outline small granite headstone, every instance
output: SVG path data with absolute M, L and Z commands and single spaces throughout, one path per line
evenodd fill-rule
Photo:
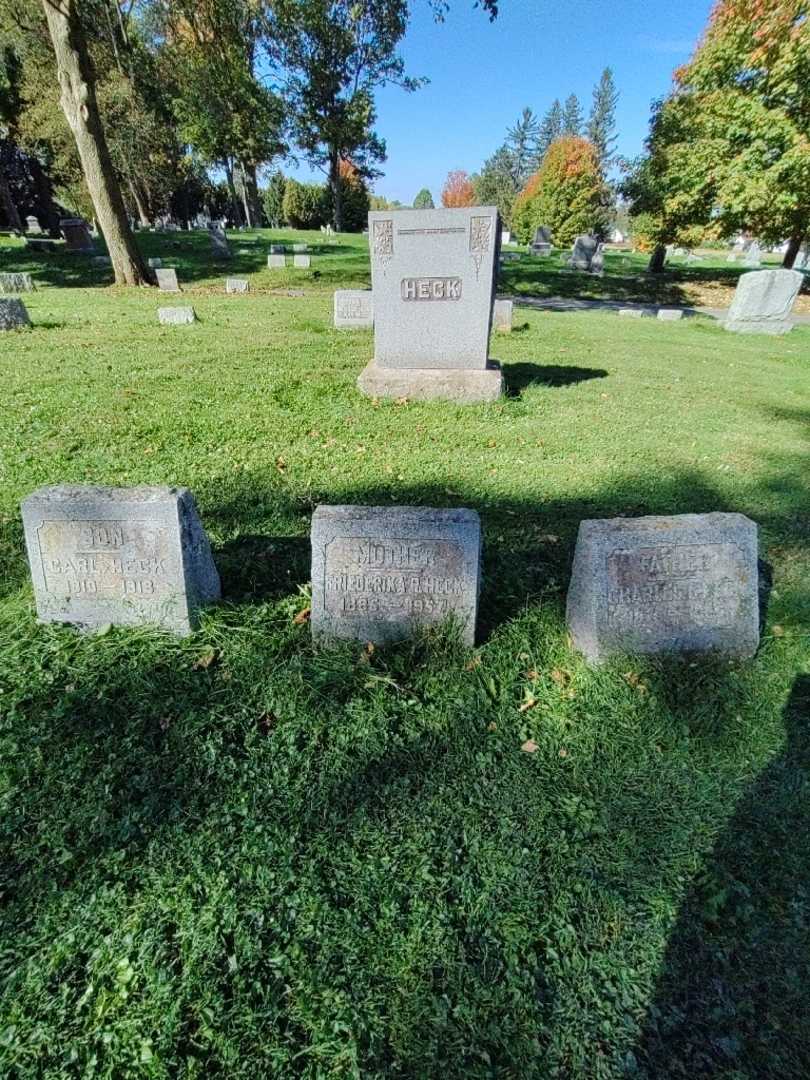
M 311 262 L 309 254 L 295 254 L 293 257 L 293 268 L 306 269 L 310 268 Z
M 8 273 L 0 273 L 0 294 L 10 294 L 33 291 L 34 287 L 33 280 L 30 273 L 20 272 L 10 272 Z
M 270 244 L 270 253 L 277 255 L 285 255 L 285 245 L 281 244 Z
M 284 254 L 278 254 L 274 253 L 267 256 L 267 266 L 271 269 L 277 269 L 284 268 L 286 264 Z
M 226 293 L 248 293 L 250 288 L 248 279 L 238 278 L 227 278 L 225 283 Z
M 798 270 L 770 269 L 741 274 L 724 326 L 726 330 L 742 333 L 784 334 L 790 331 L 793 325 L 789 317 L 797 296 L 803 284 L 803 275 Z
M 211 254 L 216 259 L 231 259 L 231 253 L 224 230 L 217 227 L 211 227 L 209 230 L 209 237 L 211 248 Z
M 596 276 L 602 276 L 604 272 L 604 260 L 605 260 L 603 244 L 600 243 L 591 260 L 589 271 L 592 274 Z
M 162 307 L 158 309 L 158 320 L 161 325 L 186 325 L 194 323 L 196 319 L 194 308 L 189 306 L 181 307 Z
M 512 328 L 513 308 L 513 301 L 509 300 L 495 300 L 493 307 L 493 329 L 499 332 L 511 332 Z
M 572 255 L 568 261 L 569 268 L 577 270 L 590 271 L 592 261 L 597 252 L 599 245 L 598 241 L 595 237 L 586 234 L 577 237 L 574 244 Z
M 148 266 L 153 269 L 158 269 L 162 267 L 162 259 L 157 257 L 149 257 L 148 260 Z
M 31 323 L 27 310 L 22 300 L 10 298 L 0 298 L 0 332 L 30 327 Z
M 660 308 L 657 313 L 657 319 L 660 321 L 677 321 L 683 319 L 684 315 L 684 311 L 682 309 L 672 308 Z
M 32 215 L 26 218 L 26 230 L 29 235 L 41 235 L 42 231 L 38 218 Z
M 175 268 L 157 268 L 155 271 L 157 282 L 160 290 L 170 292 L 181 292 L 177 277 Z
M 744 265 L 747 267 L 758 268 L 761 264 L 762 251 L 758 241 L 753 241 L 745 253 Z
M 635 308 L 622 308 L 618 309 L 619 316 L 639 319 L 652 316 L 652 312 L 650 310 L 643 308 L 637 307 Z
M 70 253 L 93 253 L 93 241 L 88 223 L 83 218 L 65 218 L 58 222 L 66 243 L 66 250 Z
M 334 327 L 339 328 L 373 328 L 374 320 L 373 295 L 371 291 L 361 290 L 337 290 L 334 295 Z
M 307 243 L 294 243 L 292 246 L 292 250 L 294 254 L 300 254 L 307 253 L 309 249 Z
M 220 597 L 220 581 L 191 492 L 184 488 L 154 487 L 113 488 L 89 486 L 43 487 L 22 501 L 22 515 L 39 621 L 72 623 L 88 630 L 109 625 L 154 625 L 179 634 L 188 634 L 196 627 L 198 609 Z
M 550 257 L 552 250 L 552 245 L 549 243 L 539 242 L 531 245 L 530 252 L 537 257 Z
M 501 245 L 507 245 L 511 243 L 511 232 L 508 230 L 502 230 L 501 235 Z
M 567 622 L 575 646 L 592 662 L 620 653 L 695 653 L 715 651 L 742 658 L 754 655 L 759 639 L 757 524 L 741 514 L 713 513 L 604 520 L 584 520 L 580 525 L 567 603 Z
M 409 637 L 421 627 L 434 625 L 454 617 L 466 644 L 474 645 L 480 574 L 481 534 L 479 515 L 468 509 L 434 509 L 415 507 L 318 506 L 312 516 L 312 590 L 311 623 L 313 636 L 318 639 L 339 638 L 382 644 Z

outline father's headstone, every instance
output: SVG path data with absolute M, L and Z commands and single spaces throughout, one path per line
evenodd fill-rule
M 495 206 L 420 210 L 374 211 L 369 214 L 375 325 L 375 357 L 357 380 L 360 390 L 370 397 L 407 397 L 417 400 L 439 398 L 460 402 L 493 401 L 500 396 L 503 378 L 497 365 L 487 364 L 499 222 Z
M 480 570 L 481 532 L 478 514 L 468 509 L 435 509 L 412 507 L 319 506 L 312 516 L 312 634 L 317 638 L 353 639 L 381 644 L 411 636 L 418 628 L 455 618 L 466 644 L 474 644 Z
M 745 256 L 744 265 L 747 267 L 751 267 L 755 268 L 761 266 L 761 257 L 762 253 L 758 241 L 753 241 L 749 248 L 747 250 Z
M 28 327 L 31 325 L 27 310 L 21 299 L 0 298 L 0 332 Z
M 12 272 L 8 273 L 0 273 L 0 294 L 18 293 L 22 292 L 33 291 L 34 287 L 33 280 L 30 273 L 18 272 Z
M 371 291 L 359 290 L 337 290 L 334 295 L 334 327 L 339 328 L 373 328 L 374 320 L 373 295 Z
M 594 662 L 619 653 L 697 653 L 714 651 L 745 658 L 755 654 L 759 639 L 757 525 L 745 516 L 733 512 L 604 520 L 585 520 L 580 525 L 567 604 L 567 621 L 575 646 Z
M 306 269 L 310 268 L 311 262 L 309 254 L 295 254 L 293 257 L 293 268 Z
M 248 293 L 250 288 L 248 279 L 238 278 L 227 278 L 225 283 L 226 287 L 226 293 Z
M 591 270 L 591 263 L 599 247 L 598 239 L 588 234 L 578 236 L 575 241 L 572 255 L 568 261 L 569 268 L 588 272 Z
M 513 306 L 513 301 L 509 300 L 495 300 L 493 306 L 493 329 L 500 332 L 511 332 L 512 328 Z
M 196 626 L 198 609 L 220 597 L 220 581 L 191 492 L 184 488 L 156 487 L 115 488 L 88 486 L 43 487 L 22 501 L 22 515 L 39 619 L 44 622 L 68 622 L 89 629 L 110 625 L 152 624 L 185 635 Z
M 29 235 L 41 235 L 42 231 L 38 218 L 32 215 L 26 218 L 26 230 Z
M 189 306 L 181 307 L 162 307 L 158 309 L 158 320 L 161 325 L 184 325 L 193 324 L 196 319 L 194 308 Z
M 231 253 L 224 230 L 217 227 L 212 227 L 208 230 L 212 256 L 216 259 L 231 259 Z
M 789 316 L 804 279 L 799 270 L 771 269 L 744 273 L 740 278 L 724 326 L 726 330 L 743 333 L 783 334 L 789 332 L 793 325 Z
M 177 277 L 175 268 L 157 268 L 155 271 L 156 279 L 160 290 L 170 292 L 181 292 Z
M 67 218 L 59 220 L 59 225 L 65 240 L 66 248 L 69 253 L 93 253 L 93 241 L 87 221 L 81 218 Z

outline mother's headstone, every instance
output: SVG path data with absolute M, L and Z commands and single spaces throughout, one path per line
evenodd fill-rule
M 759 639 L 757 525 L 745 516 L 733 512 L 583 521 L 580 525 L 567 604 L 567 621 L 575 646 L 594 662 L 620 653 L 695 653 L 715 651 L 742 658 L 755 654 Z
M 191 491 L 185 488 L 155 487 L 116 488 L 88 486 L 43 487 L 22 501 L 22 516 L 39 620 L 70 623 L 89 629 L 110 625 L 153 625 L 185 635 L 195 628 L 200 608 L 220 597 L 220 581 Z
M 27 310 L 22 300 L 10 298 L 0 298 L 0 331 L 6 331 L 30 327 L 31 325 Z
M 741 274 L 724 326 L 726 330 L 742 333 L 758 333 L 778 335 L 789 332 L 794 327 L 789 315 L 804 281 L 802 273 L 795 270 L 773 269 Z
M 311 625 L 314 638 L 351 639 L 382 644 L 411 636 L 417 629 L 454 619 L 466 644 L 474 644 L 480 573 L 481 535 L 479 515 L 468 509 L 436 509 L 409 507 L 319 506 L 312 516 L 312 594 Z

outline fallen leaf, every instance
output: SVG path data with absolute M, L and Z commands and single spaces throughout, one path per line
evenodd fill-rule
M 493 732 L 497 730 L 497 725 L 494 721 L 489 723 L 487 729 L 489 732 Z
M 529 697 L 519 706 L 518 711 L 522 713 L 527 711 L 532 708 L 537 704 L 537 700 L 533 697 Z
M 218 651 L 212 648 L 209 648 L 197 658 L 193 665 L 193 670 L 207 670 L 218 659 Z
M 521 751 L 528 753 L 533 753 L 537 751 L 540 747 L 532 740 L 528 738 L 521 746 Z
M 553 681 L 558 685 L 562 687 L 567 685 L 571 679 L 570 673 L 561 669 L 556 668 L 551 671 L 550 675 Z
M 535 681 L 540 678 L 540 673 L 535 669 L 530 669 L 525 673 L 525 677 L 531 681 Z
M 559 752 L 559 756 L 562 758 L 566 758 L 568 756 L 568 752 L 566 748 L 561 748 Z
M 785 635 L 785 629 L 780 625 L 776 624 L 772 626 L 772 632 L 773 636 L 777 637 L 781 637 Z
M 264 712 L 257 720 L 257 728 L 260 734 L 265 735 L 269 735 L 271 728 L 276 724 L 276 718 L 272 712 Z
M 311 614 L 311 608 L 307 607 L 298 612 L 293 619 L 293 623 L 296 625 L 303 625 L 309 621 Z
M 482 661 L 480 656 L 473 656 L 465 665 L 465 671 L 472 671 L 480 665 Z

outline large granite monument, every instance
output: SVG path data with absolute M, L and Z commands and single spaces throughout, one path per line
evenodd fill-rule
M 184 488 L 156 487 L 112 488 L 88 486 L 61 486 L 40 488 L 22 502 L 22 515 L 39 619 L 44 622 L 66 622 L 88 629 L 110 625 L 150 624 L 185 635 L 196 626 L 198 609 L 220 597 L 220 582 L 191 492 Z
M 491 207 L 370 212 L 369 220 L 375 329 L 375 356 L 357 381 L 362 392 L 371 397 L 406 397 L 418 400 L 438 398 L 460 402 L 493 401 L 500 396 L 503 382 L 499 366 L 489 362 L 488 351 L 500 227 L 497 208 Z
M 788 333 L 794 326 L 789 316 L 803 283 L 803 274 L 797 270 L 769 269 L 741 274 L 726 320 L 723 325 L 726 330 L 741 333 L 757 333 L 778 335 Z
M 567 622 L 575 645 L 590 661 L 599 661 L 613 654 L 678 652 L 683 653 L 717 652 L 747 658 L 756 652 L 759 636 L 757 525 L 741 514 L 713 513 L 583 521 L 580 525 L 567 604 Z
M 434 509 L 415 507 L 318 506 L 312 517 L 312 632 L 316 639 L 353 639 L 381 644 L 408 637 L 421 627 L 438 624 L 450 618 L 456 621 L 466 644 L 474 644 L 480 573 L 481 535 L 479 515 L 469 509 Z

